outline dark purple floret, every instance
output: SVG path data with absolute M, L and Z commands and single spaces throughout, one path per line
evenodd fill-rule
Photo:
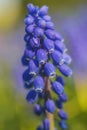
M 54 42 L 51 40 L 47 38 L 45 38 L 43 44 L 44 48 L 50 53 L 52 53 L 54 50 Z
M 61 100 L 56 100 L 56 106 L 60 109 L 64 108 L 63 107 L 63 102 L 62 104 Z
M 70 64 L 72 60 L 70 56 L 69 55 L 65 53 L 63 56 L 64 62 L 66 64 Z
M 21 59 L 22 65 L 27 66 L 29 62 L 29 58 L 28 60 L 24 54 Z
M 64 87 L 65 85 L 65 81 L 63 77 L 61 76 L 57 76 L 56 79 L 56 81 L 60 82 Z
M 43 110 L 42 106 L 40 104 L 36 104 L 34 107 L 34 110 L 35 114 L 40 115 L 42 114 Z
M 64 110 L 60 110 L 58 113 L 58 115 L 61 119 L 66 120 L 68 119 L 68 115 L 67 114 Z
M 69 77 L 72 75 L 72 70 L 65 64 L 62 65 L 58 68 L 63 75 Z
M 29 15 L 24 19 L 24 23 L 27 25 L 29 25 L 33 23 L 34 21 L 34 17 L 30 15 Z
M 33 103 L 36 102 L 37 98 L 38 100 L 38 95 L 36 91 L 34 90 L 30 90 L 28 94 L 27 95 L 26 99 L 29 103 Z
M 34 6 L 33 4 L 29 4 L 28 3 L 27 8 L 30 14 L 35 15 L 36 14 L 38 10 L 38 6 Z
M 46 15 L 42 17 L 44 20 L 48 22 L 49 21 L 51 21 L 51 17 L 48 15 Z
M 25 70 L 22 77 L 23 77 L 23 80 L 24 82 L 28 81 L 30 77 L 28 69 L 26 70 Z
M 40 19 L 40 21 L 39 19 L 37 23 L 38 27 L 44 28 L 42 29 L 46 28 L 46 21 L 42 19 Z
M 64 61 L 62 54 L 58 51 L 54 51 L 52 54 L 52 58 L 55 64 L 57 65 L 61 65 L 65 62 Z
M 43 122 L 43 130 L 50 130 L 50 123 L 48 119 L 45 119 Z
M 39 16 L 41 16 L 41 17 L 48 14 L 48 7 L 44 5 L 44 6 L 41 7 L 39 11 Z
M 45 31 L 45 35 L 48 36 L 46 37 L 52 40 L 55 40 L 55 32 L 53 30 L 48 29 Z
M 54 100 L 48 99 L 46 102 L 46 110 L 51 113 L 55 113 L 54 112 L 56 109 L 56 107 L 53 101 Z
M 67 50 L 67 49 L 64 43 L 58 40 L 56 40 L 55 43 L 55 49 L 61 52 L 61 53 L 65 53 Z
M 38 48 L 40 47 L 40 39 L 36 37 L 37 38 L 33 37 L 30 39 L 30 46 L 33 48 L 31 49 Z
M 34 78 L 34 75 L 30 74 L 29 75 L 29 70 L 28 69 L 24 71 L 23 75 L 23 79 L 24 83 L 27 83 L 25 84 L 29 85 L 33 82 Z
M 60 95 L 59 95 L 61 102 L 66 102 L 68 99 L 67 95 L 64 93 Z
M 44 35 L 44 30 L 42 28 L 38 27 L 37 26 L 34 30 L 34 36 L 36 37 L 40 37 Z
M 46 22 L 46 29 L 50 29 L 54 30 L 54 24 L 53 23 L 49 21 L 50 22 Z
M 30 38 L 30 35 L 26 34 L 25 33 L 24 40 L 25 42 L 29 42 Z
M 36 78 L 34 80 L 34 87 L 36 91 L 38 91 L 42 92 L 44 88 L 44 84 L 45 86 L 43 78 L 40 76 L 36 76 Z
M 49 62 L 47 62 L 44 67 L 44 71 L 46 75 L 46 76 L 53 77 L 56 75 L 56 70 L 53 64 Z
M 68 127 L 65 121 L 61 121 L 60 120 L 59 125 L 62 129 L 62 130 L 66 130 Z
M 26 49 L 24 53 L 24 55 L 27 59 L 31 59 L 35 56 L 35 52 L 30 49 Z
M 33 82 L 29 83 L 31 82 L 25 82 L 24 84 L 24 88 L 27 89 L 29 89 L 33 87 Z
M 55 93 L 59 95 L 63 93 L 64 91 L 64 86 L 63 88 L 62 84 L 58 83 L 60 82 L 54 81 L 52 84 L 52 88 Z
M 38 126 L 37 130 L 44 130 L 42 125 L 41 125 L 39 126 Z
M 45 94 L 43 90 L 42 92 L 38 92 L 38 95 L 40 99 L 44 98 Z
M 36 65 L 34 60 L 30 60 L 28 66 L 29 74 L 36 75 L 37 74 L 39 70 L 37 66 Z
M 38 49 L 37 51 L 36 58 L 39 64 L 44 64 L 47 60 L 48 56 L 47 58 L 47 52 L 43 49 Z
M 34 24 L 33 24 L 26 26 L 25 30 L 26 32 L 27 33 L 31 33 L 29 34 L 33 33 L 35 26 L 34 28 Z
M 55 32 L 55 40 L 59 40 L 59 41 L 63 42 L 64 40 L 60 33 L 59 32 Z

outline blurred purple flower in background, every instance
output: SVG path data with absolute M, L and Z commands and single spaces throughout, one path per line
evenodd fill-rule
M 73 66 L 75 70 L 75 73 L 77 73 L 81 75 L 81 77 L 87 76 L 87 19 L 86 15 L 87 9 L 84 8 L 82 11 L 78 10 L 78 12 L 74 15 L 72 17 L 68 16 L 70 17 L 66 19 L 68 20 L 63 21 L 65 22 L 64 27 L 65 25 L 66 34 L 67 38 L 69 41 L 70 50 L 72 55 L 73 61 Z
M 78 99 L 80 106 L 82 109 L 83 110 L 87 111 L 87 15 L 86 17 L 87 8 L 86 8 L 83 6 L 82 8 L 78 9 L 79 10 L 75 13 L 77 14 L 72 15 L 72 17 L 70 16 L 65 20 L 63 25 L 64 25 L 65 30 L 66 34 L 65 34 L 68 40 L 71 54 L 72 56 L 73 61 L 72 65 L 73 63 L 74 74 L 74 78 L 76 89 L 76 91 Z

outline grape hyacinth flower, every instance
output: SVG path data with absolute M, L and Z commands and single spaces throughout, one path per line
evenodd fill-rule
M 57 69 L 58 70 L 65 76 L 69 77 L 72 75 L 72 71 L 68 65 L 69 65 L 71 61 L 71 57 L 66 53 L 67 49 L 64 43 L 64 39 L 63 38 L 59 33 L 60 32 L 56 32 L 53 22 L 52 23 L 51 18 L 48 14 L 48 7 L 43 5 L 40 9 L 38 6 L 34 6 L 33 4 L 29 4 L 27 5 L 28 13 L 24 20 L 25 26 L 26 24 L 25 30 L 25 34 L 24 39 L 26 43 L 26 47 L 24 53 L 22 57 L 22 64 L 27 67 L 23 74 L 23 78 L 24 84 L 29 90 L 29 91 L 26 98 L 29 103 L 35 103 L 34 110 L 35 114 L 39 115 L 44 114 L 46 115 L 46 119 L 43 122 L 37 129 L 38 130 L 54 130 L 55 128 L 52 122 L 53 116 L 56 111 L 58 111 L 58 115 L 60 119 L 59 125 L 62 129 L 66 129 L 67 125 L 65 121 L 68 119 L 67 113 L 63 110 L 63 103 L 67 101 L 67 96 L 64 91 L 65 81 L 63 77 L 57 73 Z M 51 92 L 52 91 L 59 97 L 56 101 L 56 105 Z M 44 104 L 39 104 L 42 99 L 44 100 Z

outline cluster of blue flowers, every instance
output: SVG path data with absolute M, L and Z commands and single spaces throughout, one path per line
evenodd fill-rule
M 28 102 L 33 103 L 35 103 L 34 110 L 34 112 L 38 115 L 40 115 L 45 112 L 45 110 L 53 114 L 55 110 L 58 110 L 58 115 L 60 119 L 60 120 L 59 124 L 62 129 L 67 129 L 67 125 L 65 121 L 68 119 L 67 113 L 63 110 L 63 103 L 67 101 L 67 96 L 64 91 L 65 81 L 62 76 L 58 75 L 57 76 L 56 70 L 58 70 L 65 76 L 70 77 L 72 74 L 72 70 L 68 67 L 68 63 L 69 65 L 71 61 L 71 57 L 67 54 L 66 53 L 67 49 L 64 43 L 64 40 L 61 35 L 57 32 L 55 30 L 53 22 L 52 23 L 51 18 L 48 14 L 48 8 L 47 6 L 43 6 L 40 8 L 37 6 L 32 5 L 34 4 L 29 4 L 27 5 L 28 13 L 24 20 L 25 26 L 26 24 L 25 31 L 26 33 L 24 37 L 25 43 L 26 41 L 26 46 L 23 57 L 22 58 L 22 64 L 27 67 L 23 74 L 23 79 L 25 88 L 29 88 L 29 91 L 26 98 Z M 46 80 L 44 79 L 49 79 L 51 88 L 50 89 L 55 92 L 58 96 L 58 99 L 55 104 L 54 102 L 51 98 L 49 93 L 47 96 L 46 92 L 48 85 L 47 87 Z M 47 118 L 43 121 L 43 125 L 38 127 L 37 129 L 40 130 L 50 130 L 50 123 L 48 119 Z M 45 106 L 40 105 L 42 104 L 37 103 L 39 99 L 46 99 L 45 102 Z

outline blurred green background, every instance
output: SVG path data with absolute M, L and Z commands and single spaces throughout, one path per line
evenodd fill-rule
M 87 130 L 87 0 L 30 0 L 0 0 L 0 130 L 35 130 L 36 126 L 38 126 L 41 122 L 42 117 L 36 117 L 33 113 L 32 106 L 27 103 L 25 99 L 26 93 L 29 91 L 27 91 L 23 88 L 23 84 L 21 78 L 22 73 L 24 69 L 21 64 L 20 60 L 24 50 L 25 44 L 23 40 L 24 34 L 24 25 L 23 20 L 27 11 L 26 6 L 28 3 L 32 3 L 37 5 L 40 6 L 45 5 L 49 6 L 49 12 L 52 17 L 52 20 L 55 24 L 57 32 L 58 31 L 62 34 L 65 40 L 65 43 L 69 49 L 68 53 L 72 56 L 72 64 L 71 66 L 74 72 L 74 73 L 71 79 L 67 79 L 67 84 L 65 88 L 66 92 L 68 96 L 69 100 L 65 105 L 65 108 L 68 113 L 69 117 L 69 121 L 68 122 L 69 126 L 69 130 Z

